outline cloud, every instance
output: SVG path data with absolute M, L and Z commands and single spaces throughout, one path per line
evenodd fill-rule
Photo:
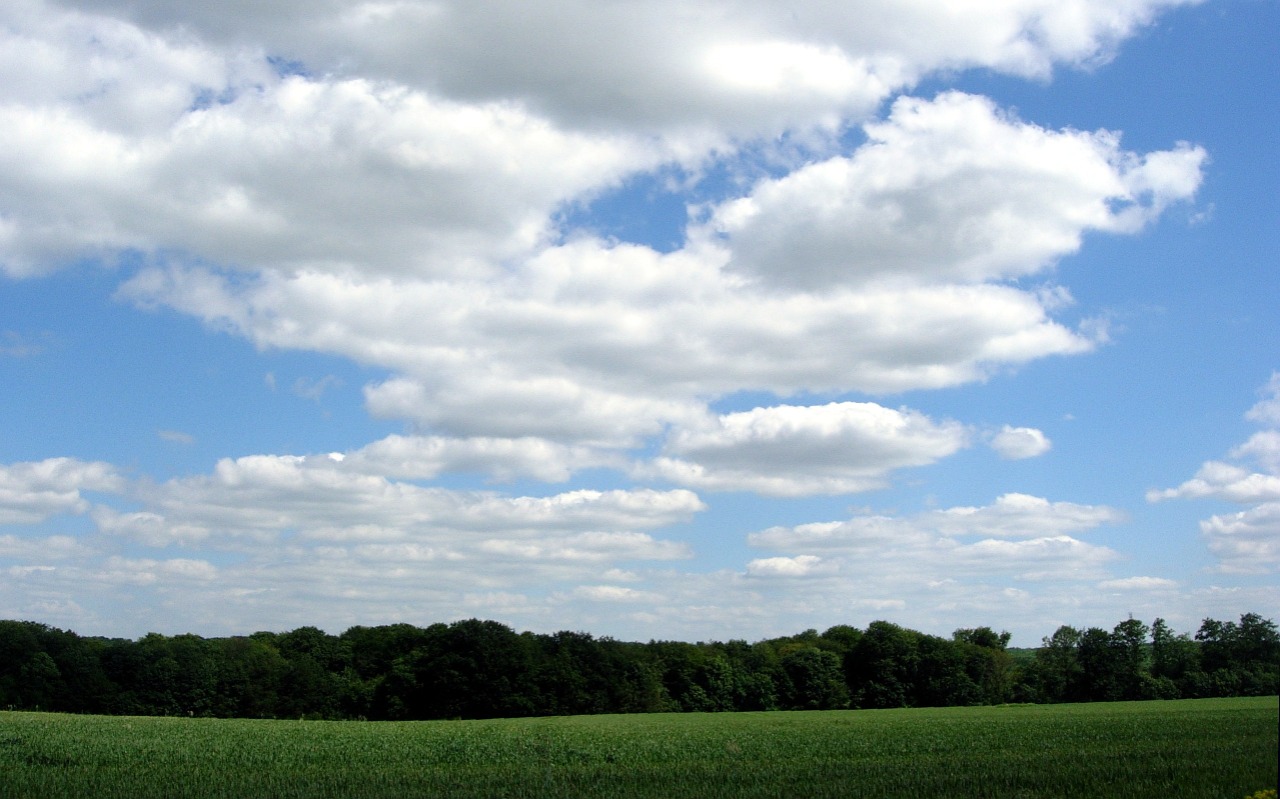
M 64 560 L 89 554 L 91 550 L 72 537 L 63 535 L 58 535 L 41 538 L 29 538 L 3 534 L 0 538 L 0 559 L 43 562 Z
M 393 435 L 372 443 L 343 457 L 344 467 L 390 477 L 413 479 L 430 479 L 446 473 L 473 472 L 492 475 L 496 480 L 505 481 L 527 476 L 544 482 L 562 482 L 568 480 L 574 472 L 584 468 L 621 465 L 619 458 L 588 447 L 567 446 L 539 438 L 450 438 L 438 436 L 409 436 Z
M 753 577 L 802 577 L 807 576 L 822 568 L 822 558 L 812 555 L 802 555 L 795 557 L 776 557 L 756 559 L 749 562 L 746 567 L 746 573 Z
M 305 377 L 300 377 L 295 380 L 292 387 L 292 391 L 295 395 L 318 403 L 326 391 L 342 386 L 343 381 L 330 373 L 320 378 L 316 379 Z
M 188 433 L 175 430 L 162 429 L 157 431 L 157 436 L 163 440 L 172 443 L 184 445 L 190 445 L 195 443 L 195 437 Z
M 1260 502 L 1280 499 L 1280 475 L 1255 473 L 1239 466 L 1219 461 L 1210 461 L 1203 464 L 1194 477 L 1175 488 L 1148 491 L 1147 497 L 1149 501 L 1183 498 L 1217 498 L 1240 503 Z
M 1095 339 L 1053 321 L 1061 297 L 994 283 L 1041 270 L 1092 229 L 1127 232 L 1198 185 L 1202 152 L 1190 146 L 1148 155 L 1124 152 L 1110 134 L 1046 130 L 1001 115 L 988 100 L 959 94 L 900 99 L 854 154 L 820 161 L 717 204 L 683 248 L 669 254 L 556 229 L 559 212 L 651 169 L 726 164 L 785 129 L 798 135 L 865 118 L 885 96 L 931 70 L 984 65 L 1026 74 L 1097 57 L 1164 5 L 1146 2 L 1104 11 L 1085 3 L 1066 18 L 1033 5 L 968 11 L 960 18 L 893 4 L 870 29 L 865 13 L 814 6 L 809 23 L 758 3 L 681 11 L 679 26 L 656 8 L 602 9 L 569 2 L 483 15 L 463 3 L 311 8 L 302 19 L 292 7 L 229 19 L 183 4 L 53 8 L 31 0 L 13 13 L 6 43 L 14 54 L 37 50 L 64 65 L 43 96 L 36 80 L 14 83 L 24 100 L 0 110 L 10 191 L 0 193 L 0 262 L 11 275 L 34 274 L 78 257 L 134 251 L 155 257 L 121 289 L 136 304 L 174 307 L 265 346 L 333 353 L 392 372 L 365 390 L 369 411 L 454 438 L 540 438 L 573 445 L 629 447 L 705 413 L 705 400 L 739 391 L 888 392 L 959 385 L 1041 357 L 1089 351 Z M 901 244 L 911 263 L 891 263 L 881 250 Z M 282 70 L 263 53 L 299 61 L 302 69 Z M 866 215 L 876 207 L 902 210 L 877 222 Z M 891 285 L 867 286 L 866 276 L 892 276 Z M 908 41 L 891 21 L 914 26 Z M 494 49 L 514 36 L 526 46 Z
M 82 491 L 117 493 L 124 487 L 124 481 L 112 465 L 100 462 L 85 462 L 70 458 L 51 458 L 41 461 L 0 465 L 0 524 L 34 524 L 58 514 L 84 514 L 91 508 L 90 502 L 83 497 Z
M 163 580 L 180 582 L 193 581 L 209 582 L 218 576 L 218 569 L 206 561 L 180 558 L 163 560 L 143 559 L 131 559 L 113 556 L 104 563 L 102 569 L 93 574 L 90 578 L 109 583 L 128 583 L 142 585 L 154 584 Z
M 1253 406 L 1245 415 L 1246 419 L 1265 425 L 1269 425 L 1273 427 L 1280 427 L 1280 371 L 1272 374 L 1270 380 L 1263 390 L 1265 398 Z
M 1119 4 L 1077 0 L 1050 6 L 1035 0 L 939 8 L 930 2 L 875 2 L 847 8 L 811 0 L 781 7 L 769 2 L 713 0 L 693 7 L 673 0 L 621 5 L 569 1 L 540 3 L 503 2 L 483 8 L 458 0 L 386 4 L 278 3 L 229 15 L 194 2 L 67 1 L 65 6 L 124 15 L 145 29 L 168 35 L 180 29 L 227 50 L 248 44 L 300 63 L 315 74 L 361 74 L 474 102 L 508 98 L 526 104 L 567 126 L 678 131 L 725 125 L 736 135 L 775 133 L 784 126 L 811 124 L 835 113 L 864 114 L 881 98 L 931 71 L 983 67 L 1024 76 L 1046 76 L 1055 64 L 1089 64 L 1108 58 L 1116 45 L 1177 0 L 1129 0 Z
M 1106 590 L 1131 591 L 1147 591 L 1164 592 L 1176 590 L 1179 586 L 1177 582 L 1169 579 L 1145 576 L 1134 576 L 1136 577 L 1123 578 L 1103 581 L 1098 584 L 1099 588 Z
M 1229 454 L 1233 459 L 1252 460 L 1273 474 L 1280 473 L 1280 430 L 1266 430 L 1255 433 L 1246 443 L 1232 449 Z
M 936 422 L 915 411 L 890 409 L 871 403 L 844 402 L 817 406 L 779 406 L 717 416 L 701 428 L 674 430 L 663 449 L 673 457 L 661 457 L 641 467 L 640 472 L 698 488 L 723 491 L 748 490 L 771 496 L 794 496 L 859 492 L 885 486 L 892 470 L 929 464 L 954 453 L 968 444 L 968 430 L 956 422 Z
M 750 388 L 788 394 L 803 390 L 885 392 L 956 385 L 982 378 L 995 368 L 1055 354 L 1086 352 L 1092 343 L 1051 320 L 1039 296 L 1001 286 L 951 286 L 794 296 L 762 296 L 737 289 L 718 275 L 715 252 L 658 254 L 641 247 L 578 243 L 535 260 L 529 273 L 487 285 L 373 281 L 316 274 L 270 278 L 248 285 L 201 270 L 146 271 L 125 286 L 126 296 L 171 306 L 239 331 L 260 345 L 331 352 L 401 372 L 400 376 L 366 388 L 366 403 L 376 416 L 407 419 L 450 435 L 548 438 L 619 445 L 701 416 L 701 398 Z M 673 296 L 668 303 L 654 305 L 654 294 Z
M 50 337 L 47 333 L 36 337 L 26 336 L 13 331 L 0 331 L 0 357 L 25 358 L 43 354 L 47 349 Z
M 1241 512 L 1213 516 L 1200 523 L 1201 532 L 1207 540 L 1210 551 L 1219 558 L 1219 569 L 1226 572 L 1262 574 L 1280 571 L 1280 501 L 1260 504 Z
M 986 508 L 960 507 L 900 517 L 862 515 L 843 522 L 808 523 L 792 527 L 773 527 L 747 536 L 751 547 L 799 553 L 755 562 L 755 571 L 803 576 L 813 573 L 836 576 L 847 585 L 865 581 L 902 591 L 916 585 L 999 580 L 1027 582 L 1097 579 L 1119 555 L 1109 548 L 1080 541 L 1065 533 L 1085 531 L 1123 518 L 1109 507 L 1056 503 L 1025 495 L 1005 495 Z M 814 572 L 820 558 L 825 569 Z
M 1001 119 L 985 101 L 956 94 L 918 104 L 912 114 L 949 120 L 902 127 L 904 139 L 932 136 L 928 147 L 903 147 L 890 164 L 874 167 L 892 175 L 920 175 L 942 165 L 975 161 L 953 179 L 967 190 L 984 182 L 998 188 L 1024 172 L 1032 185 L 1007 203 L 1032 213 L 1029 196 L 1049 198 L 1037 213 L 1045 224 L 1064 232 L 1039 255 L 1022 249 L 1034 224 L 1024 218 L 981 247 L 1006 268 L 934 266 L 969 256 L 937 255 L 895 265 L 874 252 L 902 249 L 896 243 L 976 235 L 992 219 L 1007 221 L 1006 205 L 992 208 L 962 203 L 964 192 L 940 192 L 930 179 L 895 189 L 896 201 L 914 208 L 954 194 L 960 199 L 941 216 L 891 214 L 880 231 L 889 238 L 858 256 L 860 246 L 844 239 L 866 233 L 855 212 L 837 202 L 830 216 L 830 251 L 841 253 L 818 295 L 800 274 L 811 262 L 803 248 L 823 239 L 809 228 L 822 215 L 802 208 L 804 202 L 824 202 L 816 189 L 760 204 L 771 183 L 723 206 L 714 216 L 727 240 L 711 236 L 701 227 L 684 248 L 665 254 L 637 245 L 579 238 L 561 244 L 530 246 L 526 258 L 510 261 L 502 276 L 474 264 L 466 274 L 388 274 L 381 264 L 336 271 L 323 265 L 288 272 L 265 268 L 251 281 L 205 267 L 171 267 L 142 270 L 121 291 L 137 303 L 167 305 L 233 330 L 261 345 L 338 354 L 393 371 L 393 377 L 365 388 L 366 404 L 374 416 L 405 419 L 436 433 L 462 437 L 539 438 L 598 447 L 630 447 L 668 425 L 686 426 L 705 413 L 705 399 L 740 391 L 888 392 L 944 387 L 985 379 L 993 371 L 1051 355 L 1086 352 L 1096 344 L 1092 333 L 1067 329 L 1050 315 L 1070 299 L 1066 291 L 1027 291 L 994 281 L 1042 269 L 1046 261 L 1071 251 L 1086 228 L 1128 230 L 1121 199 L 1152 214 L 1163 198 L 1142 205 L 1126 187 L 1154 156 L 1123 153 L 1103 134 L 1054 133 Z M 1099 187 L 1082 186 L 1078 208 L 1070 193 L 1039 181 L 1034 172 L 1065 161 L 1053 148 L 1077 149 L 1094 159 L 1089 167 L 1066 164 L 1055 180 L 1094 181 Z M 762 270 L 774 243 L 788 256 L 776 264 L 781 282 L 742 280 L 742 257 L 755 258 Z M 1029 140 L 1018 147 L 989 148 L 963 127 L 972 116 L 992 129 Z M 1186 197 L 1198 180 L 1200 152 L 1188 149 L 1173 158 L 1188 174 L 1187 186 L 1151 195 Z M 993 151 L 1028 151 L 1015 163 L 984 164 Z M 878 143 L 865 145 L 849 164 L 876 163 Z M 886 277 L 869 283 L 856 278 L 860 268 Z M 774 220 L 751 234 L 745 218 Z M 774 183 L 803 178 L 810 166 Z M 740 214 L 743 202 L 760 210 Z
M 1000 457 L 1009 460 L 1016 460 L 1037 457 L 1049 451 L 1052 445 L 1049 439 L 1039 429 L 1004 425 L 1000 432 L 991 437 L 990 445 Z
M 1061 257 L 1076 251 L 1086 230 L 1132 231 L 1172 202 L 1190 197 L 1199 185 L 1205 151 L 1187 146 L 1141 157 L 1120 150 L 1117 136 L 1108 132 L 1050 131 L 1002 115 L 988 99 L 951 91 L 931 100 L 907 97 L 896 100 L 886 121 L 866 125 L 869 142 L 852 155 L 810 164 L 781 178 L 760 182 L 748 196 L 725 203 L 714 211 L 703 235 L 727 236 L 735 253 L 727 268 L 767 284 L 812 291 L 842 285 L 978 282 L 1036 274 Z
M 1216 499 L 1252 506 L 1240 512 L 1212 516 L 1200 522 L 1200 529 L 1209 549 L 1218 559 L 1217 570 L 1233 573 L 1269 573 L 1280 571 L 1280 429 L 1280 415 L 1276 412 L 1280 404 L 1280 373 L 1276 373 L 1262 390 L 1267 397 L 1246 412 L 1245 418 L 1269 427 L 1252 435 L 1245 443 L 1233 448 L 1229 454 L 1230 458 L 1255 462 L 1263 471 L 1255 471 L 1238 464 L 1215 460 L 1204 462 L 1193 477 L 1174 488 L 1148 490 L 1147 501 L 1156 502 L 1168 499 Z
M 573 590 L 573 596 L 595 602 L 649 603 L 659 599 L 655 594 L 621 586 L 607 585 L 593 585 L 591 586 L 579 586 Z
M 1050 281 L 1052 266 L 1093 233 L 1132 234 L 1200 186 L 1205 152 L 1173 141 L 1153 153 L 1125 150 L 1117 133 L 1040 127 L 973 95 L 903 96 L 923 79 L 976 67 L 1028 77 L 1097 63 L 1177 0 L 1012 0 L 1001 4 L 702 2 L 276 2 L 227 7 L 184 0 L 12 0 L 0 15 L 0 274 L 27 279 L 87 261 L 115 269 L 124 301 L 180 311 L 263 349 L 337 354 L 379 375 L 362 389 L 367 412 L 409 431 L 342 452 L 224 458 L 204 474 L 125 480 L 119 467 L 64 458 L 0 466 L 0 523 L 30 525 L 71 513 L 79 536 L 0 536 L 9 579 L 0 585 L 0 616 L 41 607 L 62 623 L 89 606 L 138 608 L 129 624 L 225 630 L 437 620 L 491 609 L 546 628 L 619 618 L 648 634 L 706 636 L 724 629 L 794 632 L 796 618 L 885 612 L 960 623 L 1015 605 L 1031 615 L 1089 600 L 1080 587 L 1105 582 L 1116 552 L 1075 537 L 1120 517 L 1113 509 L 1007 493 L 988 506 L 771 528 L 748 538 L 762 553 L 706 574 L 684 563 L 697 552 L 683 527 L 708 507 L 692 489 L 800 496 L 864 491 L 955 454 L 975 436 L 969 424 L 866 401 L 805 405 L 795 397 L 863 397 L 971 384 L 1045 357 L 1086 353 L 1105 339 L 1096 323 L 1063 321 L 1072 295 Z M 598 236 L 576 223 L 600 199 L 651 179 L 688 189 L 687 228 L 666 250 Z M 460 491 L 472 477 L 557 482 L 603 468 L 605 489 Z M 1034 428 L 1007 428 L 991 442 L 1005 456 L 1042 453 L 1049 442 Z M 1261 517 L 1223 518 L 1217 541 L 1258 540 Z M 1261 434 L 1230 455 L 1273 471 L 1274 443 Z M 1260 498 L 1247 471 L 1207 480 L 1208 491 Z M 0 355 L 28 354 L 33 338 L 4 333 Z M 293 387 L 316 399 L 334 384 L 325 378 Z M 720 412 L 749 395 L 765 395 L 755 410 Z M 674 482 L 674 491 L 632 486 L 625 480 Z M 1266 399 L 1251 414 L 1272 418 Z
M 546 497 L 507 497 L 487 492 L 464 492 L 395 481 L 360 470 L 359 458 L 336 460 L 326 456 L 252 456 L 220 460 L 210 475 L 174 479 L 162 484 L 137 487 L 136 497 L 148 507 L 139 513 L 105 516 L 116 533 L 143 531 L 149 541 L 157 541 L 163 530 L 173 530 L 175 541 L 200 536 L 211 545 L 249 548 L 293 534 L 304 539 L 378 541 L 412 540 L 422 543 L 454 544 L 481 536 L 523 539 L 553 531 L 561 534 L 658 528 L 686 520 L 706 507 L 694 493 L 684 490 L 658 491 L 645 489 L 604 491 L 577 490 Z
M 811 523 L 792 527 L 777 527 L 751 534 L 748 539 L 753 546 L 775 549 L 796 547 L 817 550 L 859 550 L 898 543 L 921 544 L 935 538 L 982 537 L 989 539 L 1039 539 L 1059 537 L 1122 521 L 1125 516 L 1114 508 L 1053 501 L 1024 494 L 1007 494 L 999 497 L 990 505 L 978 507 L 965 506 L 929 511 L 906 517 L 864 515 L 842 522 Z

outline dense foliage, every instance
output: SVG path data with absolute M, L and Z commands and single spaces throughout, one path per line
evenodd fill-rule
M 352 628 L 335 637 L 314 627 L 218 639 L 150 634 L 135 641 L 85 637 L 32 622 L 0 621 L 0 708 L 110 714 L 396 720 L 511 717 L 644 712 L 918 707 L 1270 695 L 1280 692 L 1280 636 L 1273 621 L 1248 613 L 1237 623 L 1206 619 L 1195 637 L 1174 634 L 1160 618 L 1150 627 L 1132 618 L 1110 630 L 1061 627 L 1034 652 L 1007 650 L 1009 636 L 986 627 L 957 630 L 949 640 L 877 620 L 863 630 L 844 625 L 765 641 L 627 643 L 577 632 L 519 633 L 494 621 L 468 620 L 422 628 L 406 624 Z
M 1272 697 L 1185 701 L 895 710 L 867 712 L 825 711 L 782 713 L 606 715 L 488 720 L 366 723 L 284 720 L 149 718 L 0 712 L 0 794 L 9 799 L 140 799 L 257 797 L 261 799 L 484 797 L 648 799 L 652 797 L 893 797 L 1111 799 L 1241 799 L 1276 783 L 1277 707 Z

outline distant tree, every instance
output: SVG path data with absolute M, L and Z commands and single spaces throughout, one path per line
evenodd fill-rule
M 969 629 L 957 629 L 952 636 L 965 662 L 965 669 L 970 679 L 978 688 L 981 697 L 980 701 L 985 704 L 998 704 L 1010 701 L 1014 694 L 1015 670 L 1013 659 L 1007 650 L 1011 635 L 1008 631 L 995 632 L 992 628 L 986 626 Z
M 1199 654 L 1197 645 L 1188 634 L 1175 634 L 1163 618 L 1156 618 L 1151 627 L 1152 649 L 1151 671 L 1156 697 L 1170 699 L 1182 697 L 1191 698 L 1201 696 L 1205 679 L 1199 665 Z
M 1034 652 L 1008 650 L 1009 634 L 987 627 L 959 628 L 948 640 L 876 620 L 863 631 L 846 625 L 762 641 L 626 643 L 581 632 L 519 633 L 500 623 L 473 619 L 421 628 L 406 624 L 352 628 L 336 637 L 314 627 L 217 639 L 149 634 L 135 641 L 85 638 L 33 622 L 0 621 L 0 708 L 141 714 L 395 719 L 621 712 L 758 710 L 790 708 L 883 707 L 993 703 L 1016 699 L 1043 702 L 1274 694 L 1280 691 L 1280 633 L 1273 621 L 1247 612 L 1236 623 L 1205 619 L 1194 638 L 1176 633 L 1159 617 L 1150 627 L 1130 617 L 1110 630 L 1061 626 Z
M 426 641 L 402 662 L 414 682 L 415 692 L 409 703 L 412 718 L 492 718 L 530 715 L 539 706 L 531 647 L 527 639 L 523 639 L 510 628 L 498 622 L 469 619 L 446 626 L 433 624 Z
M 922 636 L 917 640 L 918 662 L 912 694 L 912 704 L 919 707 L 960 706 L 981 704 L 985 696 L 978 682 L 971 676 L 966 656 L 971 654 L 978 657 L 984 656 L 991 650 L 935 636 Z
M 1131 617 L 1115 626 L 1110 637 L 1110 645 L 1115 651 L 1116 682 L 1121 699 L 1134 700 L 1153 698 L 1155 693 L 1150 671 L 1150 655 L 1147 645 L 1149 629 L 1143 622 Z
M 783 702 L 785 708 L 800 710 L 838 709 L 848 707 L 850 700 L 848 688 L 843 676 L 841 659 L 836 653 L 807 645 L 789 649 L 780 657 L 780 664 L 786 679 Z
M 1254 613 L 1247 613 L 1242 616 L 1239 624 L 1205 619 L 1195 637 L 1200 645 L 1201 664 L 1208 681 L 1208 693 L 1217 696 L 1244 695 L 1270 695 L 1280 690 L 1280 636 L 1274 623 Z
M 282 714 L 280 692 L 290 666 L 276 646 L 275 636 L 268 633 L 258 633 L 251 636 L 240 636 L 212 641 L 212 648 L 216 655 L 209 661 L 217 664 L 216 715 L 249 718 L 274 718 Z M 295 708 L 289 707 L 288 714 L 292 716 Z
M 918 659 L 917 640 L 920 634 L 886 621 L 873 621 L 867 628 L 845 660 L 845 673 L 853 704 L 858 707 L 871 708 L 905 707 L 911 705 Z
M 970 629 L 958 629 L 953 632 L 953 640 L 989 649 L 1004 650 L 1011 639 L 1011 633 L 1004 631 L 997 634 L 992 628 L 984 626 Z
M 1025 677 L 1032 701 L 1053 703 L 1083 700 L 1083 670 L 1078 649 L 1082 636 L 1081 631 L 1069 625 L 1062 625 L 1050 636 L 1043 639 L 1041 648 L 1036 651 L 1034 660 L 1027 670 Z

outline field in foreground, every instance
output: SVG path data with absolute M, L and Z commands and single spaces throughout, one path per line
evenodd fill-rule
M 397 797 L 781 797 L 804 796 L 911 797 L 1219 797 L 1237 799 L 1277 784 L 1278 702 L 1273 698 L 915 710 L 633 715 L 478 721 L 384 723 L 140 718 L 0 712 L 0 797 Z

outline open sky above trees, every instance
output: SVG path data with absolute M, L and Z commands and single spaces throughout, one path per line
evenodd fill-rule
M 601 2 L 597 0 L 207 3 L 172 0 L 9 0 L 0 18 L 0 618 L 30 619 L 92 635 L 207 634 L 483 618 L 542 633 L 572 628 L 631 640 L 760 638 L 883 618 L 930 634 L 989 624 L 1029 647 L 1061 625 L 1107 627 L 1130 614 L 1190 632 L 1203 620 L 1280 609 L 1280 271 L 1277 2 L 1145 0 Z

